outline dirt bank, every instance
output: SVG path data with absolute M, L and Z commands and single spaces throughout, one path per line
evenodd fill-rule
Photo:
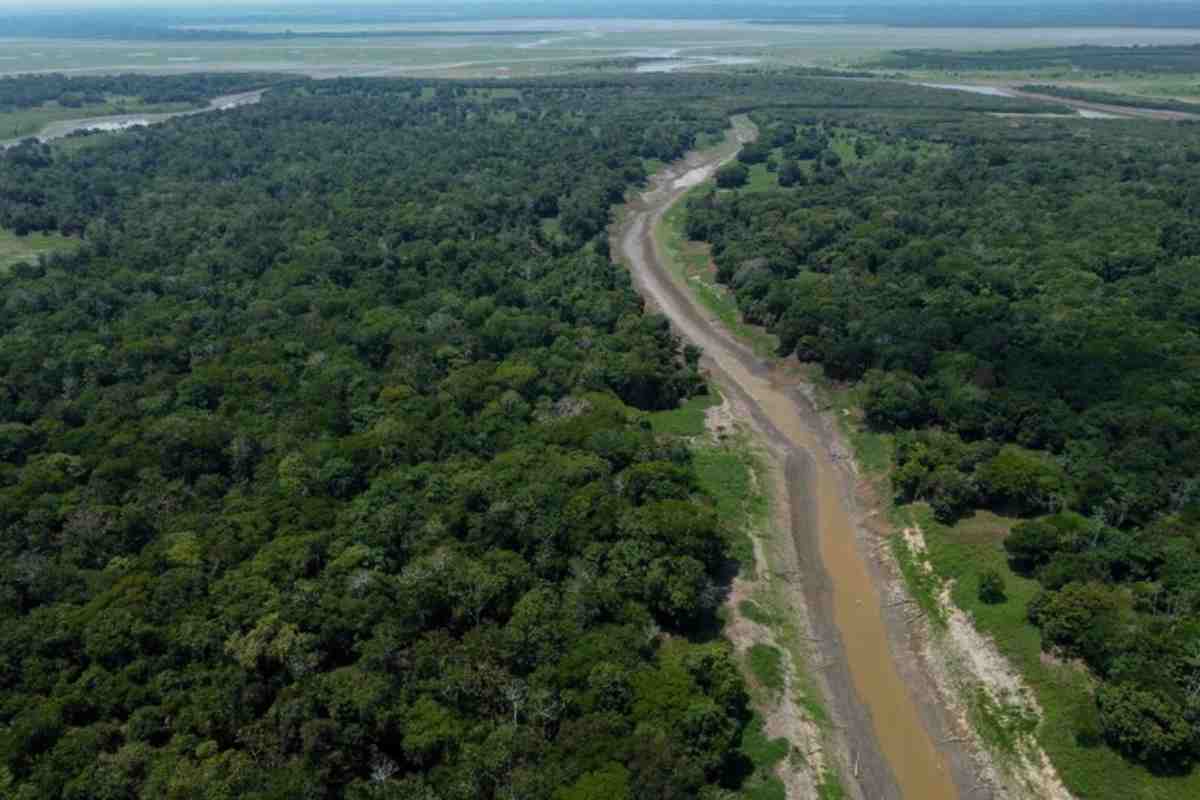
M 787 490 L 776 496 L 785 524 L 790 525 L 798 570 L 790 584 L 819 657 L 813 668 L 834 720 L 835 760 L 840 763 L 845 784 L 852 795 L 867 800 L 941 800 L 958 797 L 990 798 L 992 791 L 977 782 L 975 768 L 960 731 L 921 664 L 918 642 L 912 641 L 903 614 L 885 613 L 882 587 L 892 587 L 885 563 L 876 557 L 879 541 L 867 531 L 858 497 L 858 480 L 835 429 L 815 408 L 802 381 L 776 373 L 699 308 L 669 272 L 653 232 L 664 214 L 691 187 L 710 176 L 720 163 L 734 154 L 740 143 L 732 140 L 727 147 L 692 156 L 657 175 L 649 189 L 631 203 L 613 238 L 614 248 L 628 265 L 643 296 L 670 318 L 680 334 L 705 350 L 705 364 L 722 391 L 742 411 L 772 453 L 776 478 Z M 737 129 L 743 141 L 755 135 L 744 120 Z

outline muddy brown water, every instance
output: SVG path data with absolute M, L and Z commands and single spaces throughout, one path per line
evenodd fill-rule
M 776 377 L 767 364 L 729 334 L 696 305 L 666 267 L 653 232 L 664 214 L 689 188 L 710 175 L 739 146 L 732 142 L 724 150 L 691 157 L 686 165 L 668 168 L 639 200 L 632 203 L 615 240 L 642 293 L 665 313 L 682 336 L 703 348 L 707 365 L 723 390 L 738 394 L 773 451 L 784 459 L 792 508 L 793 532 L 802 561 L 808 549 L 821 563 L 802 565 L 805 593 L 813 602 L 816 617 L 825 616 L 831 640 L 822 649 L 827 677 L 835 719 L 848 729 L 850 763 L 843 766 L 856 795 L 873 800 L 948 800 L 961 796 L 945 754 L 938 749 L 928 729 L 930 714 L 923 714 L 891 651 L 896 632 L 888 630 L 879 589 L 858 538 L 859 530 L 852 511 L 854 476 L 834 454 L 829 432 L 798 387 Z M 742 127 L 739 135 L 746 140 L 753 134 Z

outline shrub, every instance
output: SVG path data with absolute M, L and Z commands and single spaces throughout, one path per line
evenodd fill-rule
M 981 601 L 988 604 L 999 604 L 1007 600 L 1005 579 L 995 568 L 985 570 L 980 577 L 978 592 L 978 596 Z

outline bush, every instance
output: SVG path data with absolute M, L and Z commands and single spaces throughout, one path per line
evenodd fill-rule
M 992 568 L 984 571 L 980 577 L 978 592 L 978 596 L 981 601 L 989 605 L 1002 603 L 1007 600 L 1005 580 L 998 570 Z
M 749 171 L 746 166 L 740 163 L 734 162 L 719 169 L 716 174 L 717 185 L 721 188 L 731 189 L 743 186 L 748 182 L 749 176 Z

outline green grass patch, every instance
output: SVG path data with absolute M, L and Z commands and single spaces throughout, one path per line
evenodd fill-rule
M 740 747 L 741 752 L 759 769 L 766 770 L 771 770 L 788 755 L 790 747 L 789 742 L 783 738 L 770 739 L 766 734 L 764 720 L 756 712 L 743 731 Z
M 805 711 L 810 720 L 822 727 L 827 727 L 832 721 L 825 706 L 816 698 L 814 693 L 810 691 L 806 691 L 794 697 L 794 702 Z
M 769 171 L 765 163 L 750 165 L 748 183 L 738 191 L 753 192 L 759 192 L 772 190 L 779 187 L 776 173 Z
M 739 750 L 755 767 L 754 772 L 743 787 L 742 794 L 748 800 L 784 800 L 786 793 L 783 785 L 774 772 L 776 766 L 787 756 L 790 749 L 790 743 L 784 738 L 771 739 L 766 735 L 763 718 L 756 712 L 743 731 Z
M 744 577 L 754 579 L 756 572 L 754 549 L 750 531 L 763 525 L 769 510 L 768 500 L 756 486 L 755 473 L 757 466 L 755 456 L 745 443 L 694 448 L 693 461 L 700 486 L 714 502 L 719 516 L 725 528 L 732 536 L 731 555 L 739 565 Z
M 0 229 L 0 273 L 7 272 L 13 265 L 23 262 L 36 262 L 39 255 L 68 251 L 78 246 L 78 240 L 56 234 L 34 233 L 23 236 L 19 236 L 12 232 Z
M 759 776 L 752 780 L 751 785 L 743 793 L 748 800 L 786 800 L 786 790 L 784 785 L 778 777 L 773 775 Z
M 773 624 L 775 620 L 775 615 L 766 608 L 751 600 L 744 600 L 739 603 L 738 608 L 740 614 L 745 618 L 751 621 L 764 626 L 769 626 Z
M 1200 769 L 1183 776 L 1154 775 L 1144 767 L 1131 763 L 1101 742 L 1080 737 L 1080 721 L 1094 718 L 1093 680 L 1076 666 L 1043 659 L 1040 632 L 1027 620 L 1028 606 L 1041 587 L 1037 582 L 1012 572 L 1001 543 L 1018 520 L 980 511 L 950 527 L 937 522 L 927 504 L 914 504 L 898 508 L 889 505 L 885 508 L 900 526 L 916 523 L 923 530 L 932 577 L 925 573 L 901 537 L 893 537 L 892 544 L 911 594 L 928 614 L 944 580 L 952 581 L 951 596 L 955 605 L 971 615 L 978 630 L 995 641 L 1001 653 L 1022 674 L 1044 713 L 1039 725 L 1020 716 L 1014 705 L 976 695 L 969 704 L 970 718 L 979 735 L 998 753 L 1013 752 L 1022 734 L 1035 728 L 1038 741 L 1074 796 L 1096 800 L 1187 800 L 1200 796 Z M 860 464 L 886 485 L 891 466 L 891 437 L 867 431 L 859 420 L 855 390 L 840 389 L 818 378 L 823 400 L 838 411 Z M 1004 578 L 1007 601 L 989 605 L 977 597 L 981 575 L 992 568 Z M 930 620 L 941 620 L 940 614 L 930 614 Z
M 820 782 L 817 787 L 819 800 L 843 800 L 846 796 L 845 791 L 835 770 L 826 768 L 822 774 Z
M 897 534 L 890 537 L 889 542 L 909 591 L 913 598 L 935 627 L 944 629 L 947 623 L 944 612 L 937 601 L 942 582 L 936 571 L 926 570 L 917 555 L 902 536 Z
M 1079 737 L 1079 721 L 1093 715 L 1092 678 L 1075 666 L 1042 659 L 1040 632 L 1027 621 L 1027 608 L 1039 589 L 1039 584 L 1010 570 L 1001 543 L 1017 520 L 981 511 L 949 528 L 936 522 L 928 506 L 914 505 L 902 509 L 921 525 L 925 535 L 930 561 L 939 575 L 955 581 L 951 594 L 956 605 L 972 615 L 979 630 L 994 639 L 1003 655 L 1021 672 L 1045 713 L 1036 735 L 1068 787 L 1076 796 L 1097 800 L 1182 800 L 1200 797 L 1200 770 L 1181 776 L 1154 775 L 1143 767 L 1129 762 L 1102 743 Z M 971 715 L 979 733 L 1002 752 L 1027 722 L 1011 719 L 1011 714 L 992 700 L 992 706 L 974 702 Z M 988 569 L 998 570 L 1005 580 L 1007 601 L 989 605 L 978 598 L 977 588 L 981 574 Z
M 720 405 L 722 401 L 721 396 L 711 385 L 706 393 L 689 398 L 676 409 L 654 412 L 647 414 L 654 433 L 689 437 L 703 435 L 705 431 L 705 413 L 707 409 Z
M 995 699 L 982 687 L 978 687 L 969 704 L 969 711 L 974 727 L 992 751 L 1008 755 L 1015 755 L 1019 744 L 1024 737 L 1036 731 L 1038 721 L 1036 717 L 1029 715 L 1021 705 Z
M 777 692 L 783 690 L 785 678 L 785 670 L 783 660 L 783 652 L 774 646 L 759 643 L 752 646 L 749 650 L 747 656 L 749 668 L 757 681 L 767 689 Z

